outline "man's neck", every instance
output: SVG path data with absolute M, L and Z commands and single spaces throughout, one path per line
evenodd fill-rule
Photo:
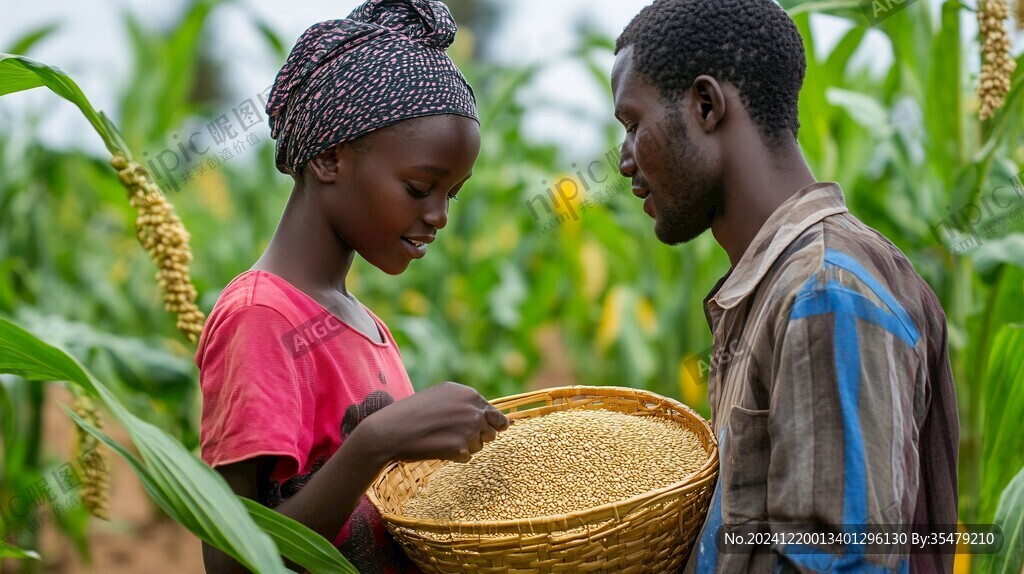
M 795 144 L 787 151 L 773 154 L 760 143 L 749 142 L 732 155 L 733 162 L 725 162 L 723 175 L 724 183 L 723 213 L 712 225 L 712 232 L 718 242 L 727 252 L 732 267 L 736 266 L 754 238 L 769 218 L 784 202 L 801 189 L 816 182 L 799 149 Z

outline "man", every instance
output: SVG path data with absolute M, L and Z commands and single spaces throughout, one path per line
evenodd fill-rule
M 611 81 L 617 117 L 626 129 L 619 167 L 652 217 L 657 238 L 669 245 L 687 242 L 709 229 L 730 258 L 731 268 L 704 301 L 716 353 L 732 348 L 727 360 L 711 361 L 709 398 L 720 451 L 720 474 L 706 522 L 687 564 L 687 571 L 709 572 L 826 571 L 950 571 L 953 557 L 934 545 L 912 553 L 905 545 L 787 544 L 799 537 L 778 538 L 770 546 L 716 543 L 721 527 L 742 527 L 736 531 L 858 533 L 865 524 L 918 525 L 924 530 L 957 523 L 957 409 L 947 350 L 945 316 L 935 296 L 897 247 L 848 212 L 839 185 L 815 180 L 798 147 L 798 97 L 806 66 L 803 43 L 793 20 L 772 0 L 657 0 L 634 18 L 618 39 Z

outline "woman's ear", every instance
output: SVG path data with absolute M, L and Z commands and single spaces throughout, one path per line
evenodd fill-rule
M 338 158 L 340 146 L 333 146 L 310 159 L 307 165 L 310 172 L 320 184 L 332 184 L 336 182 L 338 175 L 339 158 Z

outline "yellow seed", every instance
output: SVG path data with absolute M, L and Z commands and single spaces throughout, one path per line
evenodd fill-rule
M 162 271 L 157 276 L 159 287 L 164 290 L 165 309 L 178 315 L 177 328 L 194 342 L 202 329 L 206 317 L 194 302 L 197 294 L 189 275 L 188 263 L 192 261 L 192 254 L 188 242 L 190 238 L 180 219 L 173 211 L 173 207 L 165 198 L 145 168 L 119 155 L 111 159 L 110 163 L 118 172 L 119 179 L 128 191 L 130 204 L 139 212 L 136 221 L 136 237 Z M 174 273 L 163 273 L 169 265 Z
M 83 474 L 80 494 L 83 504 L 93 516 L 109 521 L 109 510 L 108 501 L 110 484 L 109 479 L 109 465 L 96 437 L 76 425 L 76 459 L 80 461 Z M 78 417 L 98 429 L 103 427 L 103 421 L 91 398 L 76 391 L 72 409 Z
M 644 416 L 633 416 L 607 410 L 570 410 L 518 421 L 465 464 L 445 463 L 432 474 L 427 485 L 405 504 L 403 511 L 408 516 L 422 519 L 474 521 L 531 518 L 578 511 L 626 499 L 679 482 L 703 465 L 709 456 L 694 433 L 667 419 Z
M 1009 6 L 1006 0 L 980 0 L 977 15 L 979 23 L 983 57 L 981 73 L 979 77 L 977 91 L 980 101 L 979 117 L 983 121 L 993 117 L 998 109 L 1002 107 L 1010 87 L 1010 80 L 1017 64 L 1011 54 L 1012 47 L 1005 23 L 1010 14 Z M 1017 0 L 1018 18 L 1018 25 L 1021 25 L 1019 17 L 1024 0 Z

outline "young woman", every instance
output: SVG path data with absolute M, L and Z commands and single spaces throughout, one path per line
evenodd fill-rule
M 203 460 L 219 471 L 238 494 L 260 501 L 331 539 L 362 574 L 416 572 L 386 531 L 363 493 L 387 462 L 394 460 L 448 459 L 464 462 L 510 423 L 472 388 L 443 382 L 415 395 L 388 327 L 346 290 L 346 277 L 356 253 L 388 274 L 402 274 L 413 259 L 422 258 L 447 221 L 449 203 L 468 179 L 479 151 L 480 137 L 473 91 L 443 51 L 454 39 L 456 27 L 447 8 L 437 0 L 369 0 L 344 19 L 315 24 L 301 36 L 276 79 L 267 107 L 276 148 L 276 166 L 296 181 L 276 233 L 262 257 L 224 289 L 207 322 L 196 356 L 203 396 L 201 449 Z M 207 572 L 245 571 L 222 552 L 203 545 Z

